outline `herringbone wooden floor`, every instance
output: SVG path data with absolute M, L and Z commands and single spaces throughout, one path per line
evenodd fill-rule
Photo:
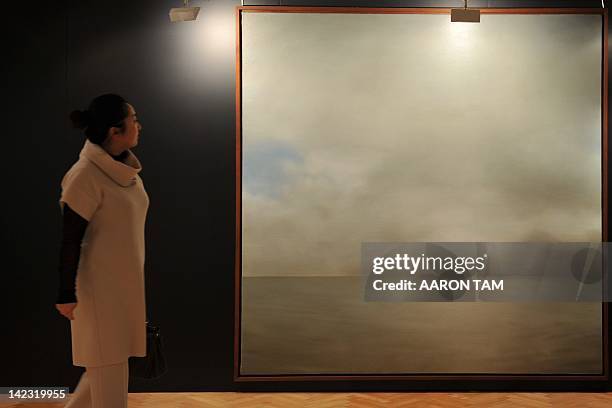
M 293 408 L 370 408 L 374 407 L 415 408 L 545 408 L 612 408 L 612 393 L 237 393 L 226 392 L 222 393 L 141 393 L 129 395 L 129 408 Z M 0 404 L 0 408 L 17 407 L 42 408 L 61 408 L 63 404 Z

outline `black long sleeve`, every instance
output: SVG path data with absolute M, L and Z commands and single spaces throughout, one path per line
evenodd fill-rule
M 89 222 L 69 207 L 67 203 L 64 203 L 61 247 L 60 251 L 59 272 L 59 289 L 56 301 L 57 304 L 72 303 L 77 303 L 75 285 L 81 249 L 81 244 Z M 111 155 L 112 158 L 118 161 L 123 162 L 128 155 L 127 150 L 116 156 Z
M 59 290 L 56 302 L 57 304 L 70 303 L 76 303 L 75 283 L 80 256 L 81 245 L 88 223 L 89 222 L 72 210 L 67 203 L 64 203 L 61 247 L 60 251 L 59 272 Z

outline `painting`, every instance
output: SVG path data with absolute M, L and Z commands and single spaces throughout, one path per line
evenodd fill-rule
M 362 242 L 602 242 L 604 231 L 602 225 L 602 30 L 602 13 L 483 13 L 480 23 L 451 23 L 448 13 L 400 12 L 277 12 L 268 9 L 240 11 L 240 87 L 239 282 L 239 372 L 241 376 L 400 374 L 602 374 L 602 303 L 364 302 L 360 252 Z

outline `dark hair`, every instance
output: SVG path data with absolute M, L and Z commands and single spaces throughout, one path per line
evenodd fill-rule
M 90 142 L 101 145 L 106 138 L 109 128 L 114 127 L 125 128 L 124 120 L 129 114 L 128 106 L 126 100 L 120 96 L 115 94 L 104 94 L 93 99 L 90 104 L 88 110 L 83 111 L 77 110 L 73 111 L 70 115 L 70 119 L 74 127 L 80 129 L 84 129 L 86 135 Z

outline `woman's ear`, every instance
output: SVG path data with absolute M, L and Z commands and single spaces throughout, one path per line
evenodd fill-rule
M 113 138 L 111 137 L 121 134 L 121 132 L 119 128 L 117 127 L 110 127 L 108 131 L 107 138 L 109 137 Z

